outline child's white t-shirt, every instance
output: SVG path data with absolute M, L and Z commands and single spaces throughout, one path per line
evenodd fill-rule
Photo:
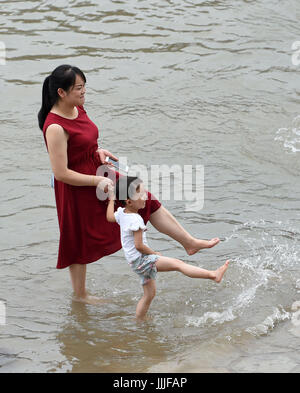
M 143 244 L 148 245 L 145 231 L 147 230 L 143 218 L 139 214 L 135 213 L 125 213 L 124 208 L 120 207 L 114 213 L 115 219 L 120 226 L 121 234 L 121 241 L 125 256 L 128 262 L 132 262 L 138 258 L 142 255 L 136 248 L 134 242 L 134 231 L 141 229 L 143 230 Z

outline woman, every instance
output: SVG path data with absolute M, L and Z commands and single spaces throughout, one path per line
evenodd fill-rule
M 119 226 L 115 223 L 109 223 L 106 219 L 106 213 L 107 201 L 98 201 L 95 188 L 101 182 L 102 187 L 108 186 L 112 182 L 109 178 L 96 175 L 97 168 L 104 163 L 107 156 L 117 160 L 113 154 L 106 150 L 98 147 L 98 130 L 96 126 L 88 117 L 84 109 L 86 76 L 79 68 L 68 65 L 60 65 L 44 80 L 42 95 L 42 105 L 38 115 L 39 126 L 43 133 L 55 179 L 54 186 L 60 234 L 57 268 L 69 268 L 74 294 L 74 300 L 87 303 L 97 303 L 99 299 L 88 294 L 85 287 L 86 275 L 86 264 L 99 260 L 103 256 L 112 254 L 121 248 Z M 188 234 L 169 212 L 149 193 L 145 208 L 140 213 L 145 223 L 150 220 L 151 224 L 159 231 L 170 236 L 182 244 L 189 256 L 204 248 L 210 248 L 218 243 L 219 239 L 215 238 L 208 241 L 197 239 Z

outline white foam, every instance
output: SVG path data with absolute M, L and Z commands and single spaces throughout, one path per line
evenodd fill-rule
M 205 313 L 200 317 L 192 316 L 186 316 L 187 326 L 193 326 L 198 327 L 208 325 L 219 325 L 225 323 L 223 322 L 228 322 L 232 321 L 238 317 L 239 311 L 244 309 L 248 305 L 252 302 L 255 298 L 256 291 L 259 285 L 254 285 L 256 286 L 251 287 L 240 293 L 232 305 L 225 310 L 221 312 L 215 311 L 209 311 Z
M 282 307 L 278 308 L 279 307 L 275 307 L 273 308 L 273 312 L 271 315 L 267 316 L 263 322 L 251 327 L 247 328 L 246 331 L 247 332 L 255 336 L 258 336 L 265 335 L 269 332 L 274 329 L 274 328 L 278 323 L 288 319 L 291 317 L 289 312 L 285 311 Z
M 283 144 L 284 148 L 285 148 L 291 152 L 294 153 L 300 152 L 300 115 L 293 119 L 291 127 L 285 128 L 279 128 L 274 139 L 274 140 Z
M 214 312 L 206 312 L 203 316 L 199 317 L 193 316 L 187 316 L 186 318 L 187 322 L 186 326 L 193 326 L 198 327 L 203 326 L 209 324 L 211 325 L 222 324 L 225 322 L 231 321 L 235 319 L 237 317 L 233 314 L 232 307 L 228 308 L 230 309 L 225 310 L 222 312 L 212 311 Z
M 292 312 L 291 320 L 292 328 L 289 330 L 294 336 L 299 337 L 300 337 L 300 301 L 296 301 L 292 304 L 291 308 Z

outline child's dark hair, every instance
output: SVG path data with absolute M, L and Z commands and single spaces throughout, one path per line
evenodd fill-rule
M 137 191 L 138 193 L 139 191 L 139 186 L 142 182 L 143 181 L 139 178 L 134 176 L 120 176 L 116 183 L 115 190 L 116 198 L 120 201 L 123 206 L 125 206 L 126 202 L 126 200 L 130 199 L 134 199 L 133 198 Z

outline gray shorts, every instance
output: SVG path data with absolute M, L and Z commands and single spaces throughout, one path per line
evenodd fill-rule
M 149 254 L 142 254 L 141 256 L 132 262 L 129 263 L 129 264 L 134 272 L 139 276 L 141 280 L 141 284 L 144 285 L 151 279 L 155 279 L 157 273 L 157 269 L 155 263 L 156 261 L 159 257 L 159 255 L 153 254 L 147 255 Z

